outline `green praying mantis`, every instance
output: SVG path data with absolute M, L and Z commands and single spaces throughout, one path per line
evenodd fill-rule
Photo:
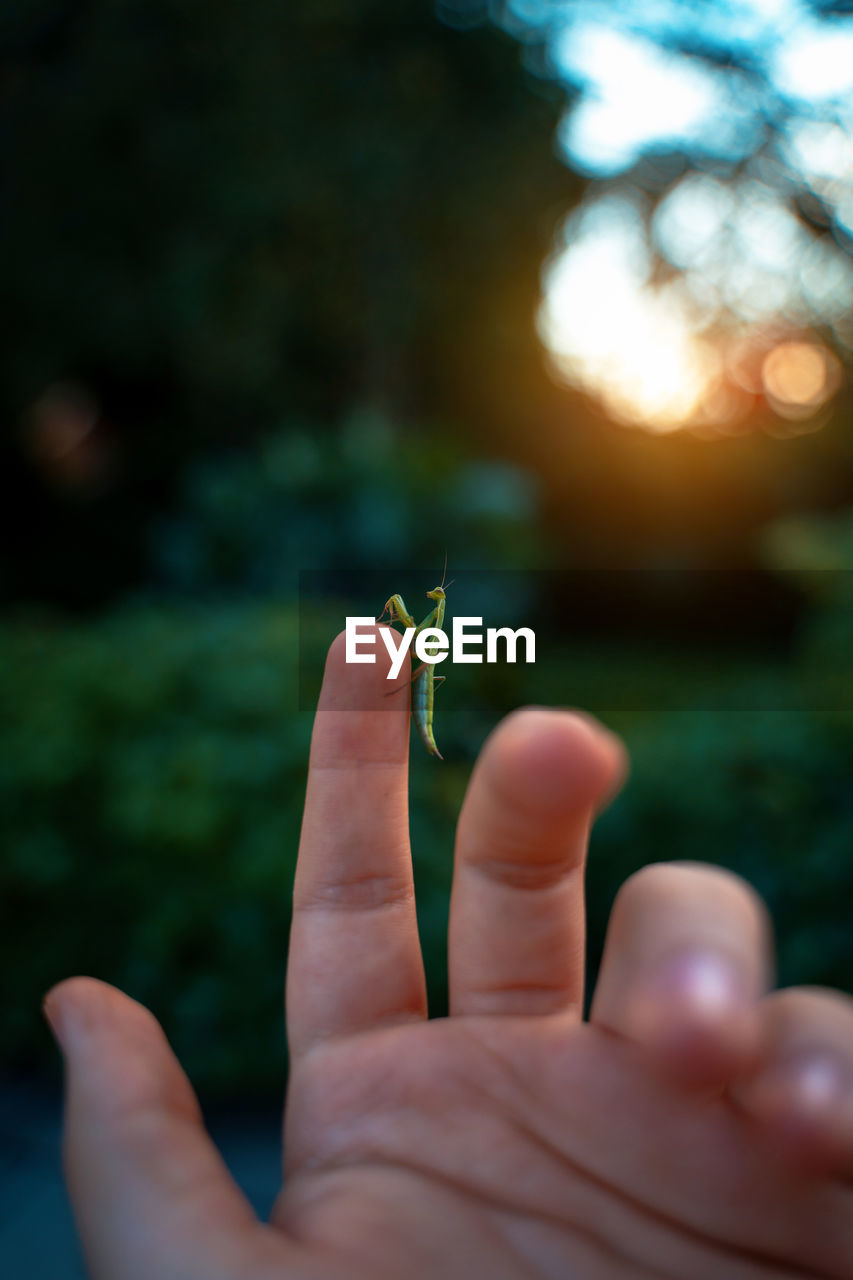
M 439 759 L 443 758 L 436 744 L 433 730 L 434 700 L 435 687 L 445 681 L 445 676 L 435 676 L 435 663 L 423 662 L 412 675 L 412 712 L 416 728 L 428 751 Z M 442 629 L 445 612 L 446 598 L 445 589 L 453 583 L 445 583 L 447 565 L 446 561 L 441 585 L 426 593 L 429 600 L 436 601 L 435 606 L 420 624 L 416 624 L 400 594 L 394 595 L 387 601 L 379 622 L 387 613 L 391 622 L 399 621 L 407 628 L 414 628 L 413 642 L 420 633 L 430 628 Z

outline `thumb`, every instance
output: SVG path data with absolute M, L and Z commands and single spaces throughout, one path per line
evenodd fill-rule
M 273 1242 L 230 1175 L 205 1129 L 196 1097 L 155 1018 L 149 1011 L 114 988 L 90 978 L 72 978 L 57 985 L 45 998 L 44 1013 L 63 1051 L 66 1065 L 64 1160 L 69 1192 L 93 1280 L 165 1280 L 247 1274 L 247 1255 L 263 1254 Z

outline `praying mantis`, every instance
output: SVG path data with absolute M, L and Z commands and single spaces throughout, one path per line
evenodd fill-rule
M 435 675 L 435 663 L 425 663 L 417 668 L 412 677 L 412 712 L 416 728 L 428 751 L 440 759 L 444 760 L 436 744 L 433 730 L 434 694 L 436 686 L 444 682 L 446 677 Z M 423 631 L 433 628 L 442 629 L 446 602 L 445 588 L 453 583 L 445 584 L 447 566 L 446 561 L 441 585 L 426 593 L 428 598 L 436 602 L 434 607 L 420 624 L 416 624 L 401 595 L 396 594 L 389 598 L 379 620 L 387 613 L 391 622 L 399 621 L 407 628 L 415 628 L 414 640 Z

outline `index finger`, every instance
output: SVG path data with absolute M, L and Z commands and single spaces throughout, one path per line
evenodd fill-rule
M 312 739 L 307 792 L 295 881 L 287 982 L 287 1024 L 291 1057 L 303 1054 L 317 1043 L 391 1022 L 426 1018 L 426 987 L 417 928 L 408 818 L 409 663 L 393 683 L 386 679 L 389 663 L 382 644 L 377 643 L 375 665 L 352 665 L 345 662 L 345 637 L 342 632 L 330 646 Z

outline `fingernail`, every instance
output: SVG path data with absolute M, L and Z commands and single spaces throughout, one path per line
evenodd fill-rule
M 800 1053 L 779 1064 L 779 1073 L 790 1082 L 790 1087 L 795 1091 L 798 1104 L 810 1112 L 823 1113 L 831 1110 L 835 1112 L 848 1093 L 850 1082 L 844 1063 L 834 1054 L 827 1052 L 810 1051 Z
M 695 1010 L 710 1015 L 726 1012 L 734 1006 L 743 1004 L 746 999 L 745 985 L 741 971 L 734 961 L 723 953 L 707 949 L 691 949 L 667 957 L 653 972 L 649 985 L 654 993 L 688 1003 Z

